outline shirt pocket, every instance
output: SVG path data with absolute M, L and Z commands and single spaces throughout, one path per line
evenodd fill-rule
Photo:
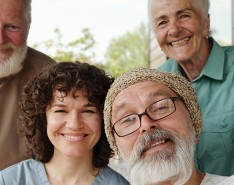
M 203 121 L 202 131 L 198 145 L 198 158 L 208 157 L 219 158 L 225 158 L 225 156 L 230 155 L 234 155 L 232 154 L 234 146 L 234 111 L 231 111 L 226 113 L 222 113 L 219 115 L 212 116 L 210 117 L 206 117 Z

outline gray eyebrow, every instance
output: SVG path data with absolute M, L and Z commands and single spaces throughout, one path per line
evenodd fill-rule
M 154 97 L 159 96 L 166 95 L 168 94 L 164 91 L 160 89 L 156 89 L 158 90 L 153 91 L 148 94 L 148 97 Z M 115 107 L 115 109 L 112 108 L 112 113 L 115 114 L 119 114 L 117 113 L 129 103 L 125 100 L 125 101 L 122 102 Z
M 194 11 L 190 8 L 184 8 L 186 9 L 182 9 L 175 12 L 177 13 L 174 14 L 178 15 L 186 11 Z M 164 15 L 162 15 L 160 16 L 155 18 L 154 21 L 155 23 L 160 20 L 164 19 L 168 16 Z

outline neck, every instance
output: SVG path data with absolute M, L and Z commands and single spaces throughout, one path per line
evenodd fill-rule
M 4 83 L 6 80 L 6 78 L 0 78 L 0 85 Z
M 185 185 L 200 185 L 202 181 L 204 178 L 205 174 L 203 173 L 202 173 L 196 169 L 194 168 L 191 178 L 187 181 Z
M 3 77 L 5 78 L 0 78 L 0 88 L 4 86 L 7 82 L 9 79 L 9 77 Z
M 194 168 L 193 171 L 193 172 L 190 178 L 189 179 L 184 185 L 200 185 L 201 183 L 204 178 L 205 174 L 203 173 L 202 173 Z M 170 182 L 163 182 L 159 184 L 156 185 L 174 185 Z
M 45 169 L 49 180 L 52 185 L 56 185 L 65 184 L 71 185 L 75 184 L 78 185 L 82 185 L 91 184 L 95 178 L 99 171 L 100 170 L 92 166 L 92 156 L 88 157 L 87 156 L 78 158 L 59 156 L 55 153 L 52 158 L 48 163 L 45 163 Z
M 204 43 L 203 49 L 200 50 L 200 55 L 198 55 L 195 57 L 186 61 L 180 61 L 179 64 L 183 69 L 187 76 L 190 81 L 191 81 L 198 77 L 200 74 L 202 70 L 205 65 L 210 53 L 211 49 L 211 44 L 207 38 Z

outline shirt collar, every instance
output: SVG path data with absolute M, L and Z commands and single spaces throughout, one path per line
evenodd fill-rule
M 198 78 L 199 78 L 204 75 L 214 79 L 217 80 L 221 80 L 223 79 L 224 67 L 224 56 L 225 58 L 224 52 L 222 48 L 213 38 L 209 38 L 210 40 L 213 44 L 212 49 L 210 53 L 207 61 Z
M 224 52 L 221 46 L 211 37 L 209 39 L 212 43 L 213 45 L 207 61 L 199 76 L 196 79 L 192 80 L 193 82 L 201 78 L 203 75 L 211 78 L 217 80 L 221 80 L 223 79 L 224 63 L 224 56 L 225 58 Z M 184 76 L 186 76 L 186 75 L 180 66 L 177 62 L 173 60 L 171 61 L 174 61 L 172 67 L 173 71 Z

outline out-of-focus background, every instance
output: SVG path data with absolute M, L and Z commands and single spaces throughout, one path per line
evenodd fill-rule
M 117 76 L 128 69 L 138 67 L 145 67 L 156 68 L 166 60 L 166 57 L 159 48 L 153 33 L 150 28 L 148 18 L 148 0 L 63 0 L 32 0 L 32 23 L 28 42 L 29 46 L 33 47 L 49 55 L 58 62 L 63 61 L 73 61 L 78 60 L 88 62 L 96 65 Z M 234 4 L 233 0 L 211 0 L 210 12 L 211 24 L 211 35 L 222 45 L 234 45 Z M 112 167 L 125 174 L 126 170 L 121 160 L 118 159 L 111 162 Z
M 148 15 L 148 0 L 74 0 L 70 1 L 60 0 L 32 0 L 32 23 L 28 42 L 29 46 L 33 47 L 49 55 L 57 61 L 72 61 L 79 60 L 93 63 L 103 68 L 116 76 L 131 68 L 142 66 L 146 67 L 155 68 L 165 61 L 166 57 L 160 50 L 154 37 L 154 33 L 149 30 Z M 233 19 L 234 6 L 232 0 L 211 0 L 210 14 L 211 20 L 211 27 L 212 35 L 217 41 L 223 45 L 231 45 L 234 41 L 234 26 Z

